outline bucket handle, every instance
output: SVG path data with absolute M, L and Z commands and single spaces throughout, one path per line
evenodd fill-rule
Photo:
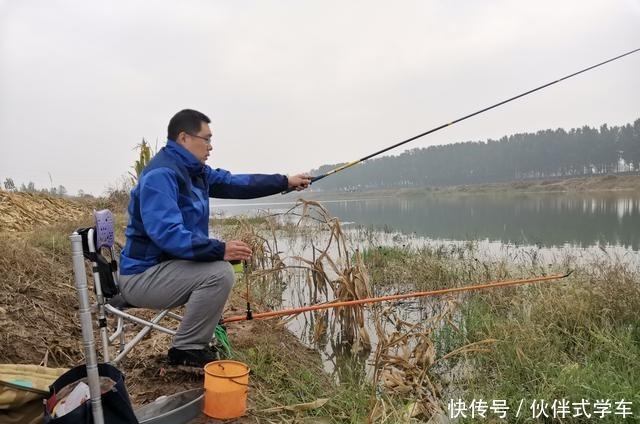
M 244 386 L 249 386 L 249 384 L 247 383 L 245 383 L 237 381 L 233 378 L 229 378 L 227 379 L 239 385 Z
M 237 381 L 232 377 L 225 377 L 229 380 L 241 386 L 246 386 L 244 387 L 250 386 L 248 385 L 250 384 Z M 224 371 L 224 366 L 220 365 L 220 366 Z M 248 374 L 248 371 L 247 372 Z

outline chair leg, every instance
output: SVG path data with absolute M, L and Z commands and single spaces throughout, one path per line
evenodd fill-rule
M 116 330 L 113 333 L 109 338 L 109 343 L 111 344 L 116 340 L 118 336 L 121 336 L 124 330 L 124 327 L 123 318 L 119 316 L 117 318 Z
M 128 313 L 120 310 L 109 305 L 106 305 L 106 309 L 117 316 L 129 321 L 136 323 L 143 326 L 147 326 L 155 330 L 160 331 L 173 336 L 176 332 L 158 324 L 159 321 L 170 313 L 168 309 L 163 310 L 158 313 L 153 319 L 149 320 L 142 319 Z
M 171 312 L 168 312 L 167 317 L 169 317 L 181 322 L 182 320 L 182 316 L 179 315 Z
M 110 346 L 107 328 L 108 327 L 104 326 L 100 328 L 100 333 L 102 346 L 102 350 L 103 362 L 108 363 L 110 360 L 109 346 Z
M 171 335 L 175 335 L 175 332 L 157 324 L 170 312 L 168 310 L 164 310 L 159 313 L 150 321 L 146 321 L 136 317 L 130 316 L 136 319 L 133 321 L 145 327 L 137 333 L 127 344 L 123 346 L 121 352 L 114 358 L 113 363 L 118 364 L 131 350 L 138 343 L 153 329 L 161 331 Z

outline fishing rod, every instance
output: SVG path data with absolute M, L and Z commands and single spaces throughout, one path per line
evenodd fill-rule
M 345 164 L 318 176 L 311 177 L 311 183 L 315 182 L 335 173 L 339 172 L 395 148 L 442 129 L 453 125 L 457 123 L 505 104 L 555 84 L 583 73 L 603 65 L 640 51 L 640 47 L 620 55 L 591 66 L 535 88 L 515 96 L 462 117 L 448 123 L 444 124 L 380 150 L 366 156 L 360 159 Z M 282 194 L 289 193 L 295 189 L 291 188 L 282 192 Z
M 226 323 L 256 319 L 268 318 L 281 316 L 298 314 L 304 312 L 342 307 L 356 306 L 365 304 L 419 297 L 435 296 L 444 294 L 495 288 L 516 285 L 531 284 L 529 283 L 563 279 L 569 276 L 574 271 L 570 271 L 565 274 L 561 274 L 549 276 L 517 280 L 492 282 L 479 285 L 474 285 L 452 288 L 428 291 L 361 299 L 349 301 L 342 301 L 312 305 L 298 308 L 260 313 L 252 313 L 249 308 L 246 315 L 239 315 L 223 319 L 221 322 Z

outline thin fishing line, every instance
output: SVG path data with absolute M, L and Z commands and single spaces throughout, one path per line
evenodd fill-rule
M 517 95 L 467 115 L 424 132 L 380 150 L 366 156 L 358 160 L 353 161 L 338 167 L 321 175 L 312 177 L 311 180 L 312 183 L 331 175 L 351 167 L 362 162 L 417 139 L 445 128 L 467 119 L 495 108 L 553 85 L 606 64 L 615 61 L 624 57 L 640 51 L 640 47 L 612 58 L 606 60 L 540 86 Z M 292 191 L 294 189 L 289 189 L 281 193 L 285 194 Z

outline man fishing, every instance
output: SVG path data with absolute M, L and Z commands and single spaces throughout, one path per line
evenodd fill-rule
M 216 359 L 215 350 L 209 345 L 234 282 L 234 270 L 228 261 L 249 259 L 252 252 L 249 245 L 239 240 L 225 241 L 209 238 L 209 197 L 241 199 L 257 198 L 289 190 L 304 190 L 311 184 L 311 177 L 305 173 L 292 176 L 256 174 L 233 175 L 227 170 L 210 168 L 206 163 L 212 149 L 212 133 L 208 116 L 194 110 L 186 109 L 174 115 L 169 122 L 167 144 L 155 156 L 141 174 L 137 185 L 133 188 L 128 208 L 129 220 L 126 230 L 126 243 L 120 259 L 120 288 L 123 298 L 133 306 L 155 309 L 163 309 L 186 305 L 186 311 L 168 352 L 168 364 L 200 367 Z

